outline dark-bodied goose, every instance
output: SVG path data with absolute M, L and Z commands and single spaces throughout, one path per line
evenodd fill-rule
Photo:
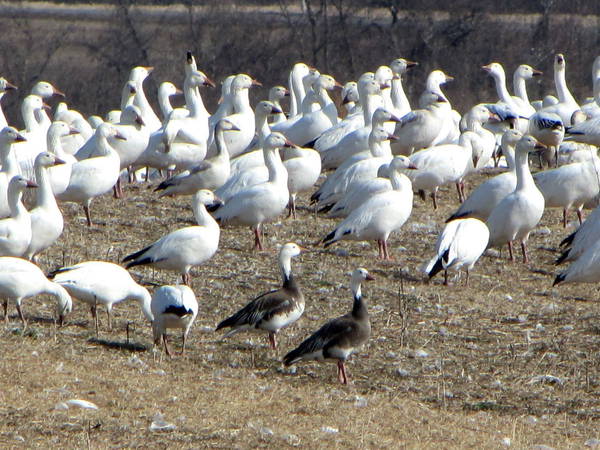
M 342 384 L 347 384 L 347 376 L 344 363 L 350 356 L 367 342 L 371 334 L 371 327 L 366 304 L 361 296 L 361 282 L 375 279 L 363 268 L 358 268 L 352 273 L 351 285 L 354 301 L 352 311 L 344 315 L 329 321 L 292 351 L 285 355 L 283 362 L 287 366 L 303 360 L 312 360 L 337 359 L 338 379 Z
M 167 328 L 179 328 L 183 330 L 182 341 L 182 348 L 181 355 L 185 350 L 186 338 L 198 312 L 198 303 L 192 289 L 184 285 L 165 285 L 157 289 L 152 296 L 151 305 L 150 304 L 153 317 L 152 325 L 153 335 L 155 345 L 159 345 L 162 338 L 166 353 L 171 357 L 171 353 L 167 344 L 167 336 L 166 332 Z
M 215 331 L 225 328 L 232 328 L 223 336 L 226 338 L 241 331 L 255 329 L 269 331 L 268 339 L 273 350 L 277 348 L 276 333 L 281 329 L 291 324 L 300 318 L 304 311 L 305 303 L 304 297 L 299 286 L 291 272 L 291 258 L 300 254 L 300 247 L 294 243 L 288 243 L 282 246 L 279 255 L 279 264 L 282 271 L 283 283 L 281 288 L 261 295 L 250 302 L 240 310 L 231 316 L 219 323 Z

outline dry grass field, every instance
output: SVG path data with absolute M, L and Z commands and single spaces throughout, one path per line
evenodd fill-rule
M 410 221 L 390 240 L 395 261 L 387 264 L 376 259 L 376 245 L 346 242 L 325 250 L 314 245 L 335 223 L 313 214 L 304 196 L 299 218 L 267 226 L 268 252 L 251 253 L 251 233 L 246 229 L 224 228 L 219 252 L 209 263 L 193 272 L 193 287 L 201 307 L 184 357 L 167 358 L 160 349 L 152 350 L 151 331 L 135 302 L 115 305 L 112 332 L 107 331 L 104 314 L 98 337 L 87 307 L 77 302 L 64 327 L 58 329 L 52 319 L 55 303 L 47 296 L 25 300 L 23 308 L 30 324 L 23 330 L 12 306 L 9 323 L 0 326 L 0 446 L 10 448 L 38 447 L 85 448 L 131 447 L 154 448 L 326 447 L 331 448 L 497 448 L 508 444 L 517 449 L 543 444 L 556 448 L 581 448 L 600 438 L 600 321 L 596 290 L 593 285 L 551 287 L 557 246 L 566 233 L 559 223 L 559 211 L 548 211 L 531 239 L 531 265 L 507 262 L 506 252 L 484 256 L 471 276 L 470 285 L 443 286 L 441 277 L 428 284 L 417 269 L 431 254 L 437 233 L 449 213 L 457 206 L 454 189 L 443 190 L 437 212 L 417 198 Z M 60 241 L 41 258 L 44 270 L 89 259 L 116 261 L 168 231 L 187 225 L 193 218 L 186 198 L 157 200 L 146 184 L 127 186 L 126 199 L 116 200 L 107 195 L 95 201 L 92 212 L 98 224 L 88 230 L 81 211 L 73 205 L 63 205 L 67 228 Z M 294 374 L 283 370 L 279 358 L 325 320 L 350 309 L 349 271 L 363 265 L 377 278 L 363 288 L 371 315 L 373 334 L 368 346 L 349 363 L 350 385 L 342 386 L 336 381 L 334 364 L 301 364 Z M 307 298 L 306 313 L 298 323 L 281 333 L 278 353 L 267 348 L 265 336 L 240 334 L 224 342 L 213 330 L 217 322 L 261 292 L 280 284 L 275 246 L 293 240 L 309 249 L 292 263 Z M 149 287 L 177 281 L 176 274 L 142 269 L 133 272 Z M 92 401 L 99 409 L 55 409 L 56 404 L 75 398 Z M 149 431 L 157 412 L 177 428 L 168 432 Z M 177 349 L 181 343 L 178 335 L 171 340 Z

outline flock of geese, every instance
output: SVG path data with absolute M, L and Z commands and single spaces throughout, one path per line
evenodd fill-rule
M 514 95 L 509 94 L 504 67 L 496 61 L 481 68 L 494 79 L 498 101 L 473 106 L 462 115 L 453 108 L 442 87 L 454 78 L 437 69 L 429 73 L 416 107 L 410 104 L 403 87 L 403 75 L 417 63 L 400 58 L 341 86 L 334 78 L 300 62 L 289 72 L 288 87 L 271 87 L 268 98 L 251 107 L 248 91 L 261 83 L 244 73 L 223 79 L 221 100 L 212 115 L 204 106 L 202 89 L 215 86 L 189 52 L 185 58 L 183 92 L 167 81 L 158 88 L 158 115 L 147 100 L 143 85 L 153 68 L 135 66 L 122 90 L 120 109 L 87 118 L 61 101 L 50 118 L 45 100 L 65 95 L 47 82 L 38 82 L 20 104 L 25 130 L 10 126 L 0 107 L 0 290 L 7 322 L 9 301 L 14 302 L 23 325 L 22 299 L 44 293 L 56 297 L 59 324 L 72 309 L 72 297 L 89 306 L 98 330 L 97 306 L 106 308 L 110 329 L 112 305 L 127 299 L 136 300 L 152 326 L 154 341 L 171 356 L 166 333 L 169 328 L 183 329 L 183 345 L 199 310 L 191 284 L 190 269 L 208 262 L 219 249 L 221 226 L 234 225 L 251 227 L 255 250 L 263 249 L 262 226 L 286 213 L 295 219 L 297 194 L 307 191 L 318 213 L 340 221 L 320 242 L 326 247 L 343 240 L 377 241 L 379 258 L 390 260 L 389 235 L 401 229 L 411 215 L 414 192 L 437 207 L 440 186 L 455 185 L 461 205 L 448 219 L 423 270 L 431 278 L 440 272 L 464 270 L 467 277 L 482 254 L 490 247 L 508 246 L 510 260 L 514 260 L 513 243 L 520 244 L 524 263 L 528 263 L 527 240 L 547 207 L 562 208 L 565 228 L 569 210 L 576 210 L 581 226 L 562 242 L 563 252 L 556 263 L 570 262 L 570 266 L 556 277 L 554 283 L 593 282 L 600 278 L 600 209 L 595 209 L 583 223 L 582 208 L 595 206 L 600 193 L 597 148 L 600 143 L 600 56 L 593 63 L 593 96 L 580 106 L 567 88 L 565 58 L 560 53 L 554 57 L 554 78 L 557 95 L 530 102 L 526 82 L 542 73 L 525 64 L 514 72 Z M 116 197 L 123 196 L 123 183 L 148 180 L 154 173 L 167 174 L 155 188 L 156 196 L 191 196 L 196 225 L 175 230 L 122 259 L 125 266 L 103 261 L 89 261 L 43 273 L 36 264 L 38 256 L 57 241 L 65 226 L 59 202 L 81 203 L 89 226 L 93 226 L 92 199 L 113 191 Z M 327 322 L 282 359 L 286 366 L 305 360 L 336 359 L 339 381 L 347 383 L 345 361 L 370 339 L 371 329 L 367 307 L 361 295 L 361 283 L 374 278 L 362 267 L 351 273 L 352 310 Z M 291 260 L 303 251 L 296 243 L 288 243 L 280 247 L 278 261 L 282 276 L 282 287 L 259 296 L 218 324 L 216 330 L 227 330 L 225 337 L 247 330 L 264 330 L 272 348 L 277 348 L 277 332 L 301 318 L 306 304 L 301 287 L 291 271 Z M 161 286 L 152 294 L 133 279 L 127 269 L 142 265 L 180 273 L 184 284 Z M 471 175 L 489 167 L 506 167 L 504 172 L 488 178 L 467 196 L 465 180 Z M 35 188 L 36 196 L 28 210 L 22 202 L 23 192 Z M 0 77 L 0 99 L 17 87 Z M 183 93 L 186 106 L 173 108 L 170 97 Z M 341 111 L 330 96 L 339 87 L 342 98 Z M 541 170 L 532 176 L 529 165 L 540 165 Z M 289 96 L 289 109 L 281 105 Z

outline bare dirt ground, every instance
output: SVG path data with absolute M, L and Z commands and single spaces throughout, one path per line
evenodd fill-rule
M 298 221 L 284 220 L 266 227 L 269 252 L 250 252 L 251 234 L 247 229 L 227 228 L 222 231 L 220 250 L 209 263 L 193 272 L 193 286 L 201 308 L 191 333 L 186 356 L 170 359 L 152 349 L 151 332 L 135 302 L 115 305 L 112 332 L 107 331 L 105 319 L 96 338 L 88 308 L 76 302 L 64 328 L 57 328 L 52 319 L 54 301 L 44 296 L 24 301 L 24 308 L 30 324 L 24 331 L 11 307 L 9 324 L 0 326 L 0 447 L 106 448 L 115 446 L 165 448 L 204 447 L 229 448 L 266 447 L 353 448 L 500 447 L 509 440 L 514 448 L 543 444 L 558 448 L 582 448 L 588 439 L 598 439 L 599 399 L 600 329 L 596 290 L 592 284 L 551 288 L 557 244 L 568 233 L 559 225 L 559 211 L 548 211 L 530 241 L 532 264 L 508 263 L 505 252 L 481 258 L 468 286 L 443 286 L 441 277 L 428 284 L 417 269 L 431 254 L 437 233 L 449 213 L 457 206 L 455 190 L 443 190 L 438 211 L 416 198 L 414 212 L 402 231 L 390 239 L 395 261 L 387 264 L 376 259 L 376 245 L 345 242 L 326 250 L 312 245 L 333 228 L 334 221 L 313 215 L 304 196 Z M 92 213 L 99 224 L 88 230 L 79 207 L 63 205 L 67 228 L 59 243 L 44 255 L 40 264 L 45 270 L 90 259 L 115 261 L 171 230 L 187 225 L 193 219 L 187 198 L 157 200 L 147 185 L 127 186 L 126 198 L 118 201 L 107 195 L 94 201 Z M 368 346 L 349 363 L 350 386 L 338 385 L 333 364 L 301 364 L 295 374 L 282 371 L 280 357 L 327 319 L 346 312 L 350 308 L 349 272 L 360 265 L 365 267 L 378 279 L 364 287 L 374 332 Z M 276 245 L 292 240 L 310 248 L 292 263 L 307 298 L 306 314 L 298 323 L 281 333 L 278 353 L 270 351 L 263 336 L 239 334 L 226 341 L 212 331 L 217 322 L 255 296 L 281 283 L 275 261 Z M 134 272 L 148 286 L 177 282 L 177 275 L 143 268 Z M 56 410 L 54 405 L 75 397 L 96 403 L 98 410 Z M 152 432 L 148 429 L 157 411 L 177 428 L 169 432 Z M 539 382 L 541 375 L 559 377 L 557 382 Z M 182 343 L 177 335 L 172 341 L 176 348 Z

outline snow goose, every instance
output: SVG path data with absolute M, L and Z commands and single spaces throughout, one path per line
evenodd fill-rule
M 557 207 L 563 209 L 563 225 L 566 229 L 568 211 L 573 207 L 578 215 L 579 223 L 582 224 L 582 210 L 584 205 L 596 197 L 600 193 L 599 178 L 600 160 L 594 152 L 592 152 L 592 159 L 565 165 L 557 168 L 536 173 L 533 177 L 538 188 L 544 196 L 546 208 Z
M 265 161 L 269 176 L 267 181 L 254 185 L 242 190 L 227 200 L 225 204 L 214 212 L 214 217 L 223 224 L 228 223 L 249 226 L 253 229 L 255 237 L 254 249 L 263 250 L 261 239 L 261 227 L 263 223 L 274 219 L 284 211 L 289 201 L 289 193 L 287 185 L 288 179 L 287 171 L 282 163 L 278 149 L 284 147 L 295 146 L 280 133 L 272 133 L 266 140 L 263 148 Z
M 295 349 L 286 354 L 283 359 L 284 364 L 288 366 L 304 360 L 318 360 L 333 359 L 337 360 L 337 370 L 338 380 L 343 384 L 349 383 L 345 368 L 345 363 L 348 358 L 367 343 L 371 334 L 371 326 L 367 306 L 362 296 L 360 284 L 364 281 L 375 280 L 364 268 L 358 268 L 352 273 L 351 284 L 351 289 L 353 297 L 353 306 L 351 311 L 344 315 L 326 322 L 323 326 L 306 339 Z
M 46 132 L 37 121 L 36 117 L 36 113 L 48 106 L 43 103 L 42 98 L 36 95 L 28 95 L 23 101 L 21 105 L 21 111 L 25 125 L 25 129 L 19 132 L 27 139 L 17 144 L 15 148 L 15 155 L 19 165 L 20 173 L 29 178 L 33 178 L 34 174 L 33 168 L 35 157 L 41 152 L 47 150 L 46 136 Z
M 553 286 L 563 283 L 596 283 L 600 278 L 600 241 L 595 241 L 597 242 L 589 243 L 588 247 L 562 272 L 557 275 L 553 283 Z
M 596 207 L 584 222 L 579 226 L 577 230 L 565 238 L 559 245 L 563 248 L 562 253 L 556 261 L 556 265 L 564 262 L 573 261 L 580 257 L 586 250 L 600 240 L 600 207 Z
M 0 101 L 1 101 L 6 92 L 17 89 L 17 87 L 9 82 L 4 78 L 0 76 Z M 0 130 L 8 125 L 6 118 L 2 109 L 1 104 L 0 105 Z
M 153 67 L 136 66 L 130 71 L 129 80 L 135 85 L 135 94 L 134 105 L 140 108 L 144 122 L 151 132 L 157 130 L 161 127 L 161 122 L 148 101 L 143 87 L 143 83 L 154 69 Z M 125 107 L 122 104 L 122 109 Z
M 301 249 L 296 243 L 287 243 L 281 247 L 279 254 L 279 264 L 282 274 L 282 287 L 262 294 L 251 301 L 236 313 L 220 322 L 217 326 L 215 332 L 224 328 L 232 328 L 223 337 L 227 338 L 242 331 L 251 330 L 263 330 L 268 332 L 268 337 L 271 348 L 276 350 L 277 346 L 276 336 L 279 331 L 297 321 L 303 314 L 305 307 L 305 300 L 300 287 L 292 273 L 291 266 L 291 259 L 300 254 Z
M 312 189 L 320 176 L 321 168 L 321 158 L 319 153 L 315 150 L 308 148 L 297 148 L 285 149 L 283 164 L 288 173 L 289 209 L 289 213 L 295 220 L 296 216 L 296 198 L 298 193 L 308 191 Z
M 290 99 L 290 112 L 289 117 L 294 118 L 302 113 L 302 105 L 306 92 L 302 81 L 305 76 L 309 74 L 311 67 L 301 62 L 295 64 L 290 72 L 288 79 L 289 83 Z
M 413 190 L 409 178 L 402 174 L 398 173 L 399 168 L 395 164 L 389 168 L 397 173 L 390 177 L 393 189 L 375 194 L 355 209 L 330 233 L 321 241 L 326 248 L 339 240 L 376 240 L 378 244 L 379 257 L 385 260 L 391 260 L 388 249 L 387 240 L 390 234 L 402 227 L 411 214 L 413 198 Z
M 536 112 L 530 117 L 529 124 L 529 134 L 531 135 L 548 148 L 541 153 L 542 158 L 546 161 L 548 165 L 558 166 L 559 157 L 558 156 L 558 150 L 564 137 L 565 129 L 563 122 L 558 114 L 543 109 Z
M 480 138 L 481 146 L 481 153 L 478 159 L 477 164 L 474 169 L 479 170 L 487 166 L 495 151 L 496 147 L 496 137 L 492 132 L 483 127 L 483 125 L 489 122 L 493 115 L 489 109 L 484 104 L 474 105 L 461 119 L 461 130 L 475 132 Z
M 393 158 L 389 165 L 385 165 L 386 178 L 378 173 L 378 177 L 353 183 L 344 195 L 329 211 L 328 216 L 333 218 L 342 217 L 346 217 L 354 210 L 374 195 L 384 191 L 388 191 L 393 189 L 393 185 L 399 185 L 400 181 L 396 180 L 392 185 L 392 179 L 401 175 L 400 169 L 417 169 L 410 161 L 408 157 L 400 155 Z M 383 169 L 380 167 L 379 172 Z
M 162 82 L 159 87 L 158 92 L 158 102 L 159 106 L 163 119 L 167 119 L 173 110 L 173 108 L 171 104 L 170 97 L 177 95 L 183 94 L 183 91 L 177 88 L 173 83 L 169 82 Z
M 231 99 L 234 113 L 224 117 L 237 127 L 240 131 L 224 131 L 224 141 L 228 150 L 230 157 L 234 157 L 242 153 L 246 149 L 253 139 L 255 132 L 255 115 L 249 101 L 249 89 L 254 86 L 262 86 L 261 83 L 246 74 L 238 74 L 233 80 L 231 86 Z M 213 140 L 208 153 L 210 156 L 216 152 L 216 143 Z
M 153 293 L 151 303 L 151 309 L 153 317 L 152 325 L 154 344 L 159 345 L 162 339 L 167 356 L 172 356 L 167 343 L 167 337 L 166 330 L 169 328 L 178 328 L 183 330 L 182 337 L 182 347 L 181 354 L 184 354 L 187 336 L 192 325 L 198 313 L 198 303 L 192 289 L 184 285 L 166 285 L 160 287 Z
M 56 197 L 61 201 L 82 203 L 88 226 L 93 226 L 90 211 L 90 206 L 93 199 L 111 190 L 117 181 L 120 173 L 120 162 L 118 154 L 110 145 L 107 140 L 110 136 L 119 139 L 124 139 L 112 125 L 105 123 L 98 127 L 95 134 L 97 138 L 97 147 L 93 157 L 74 163 L 71 168 L 71 173 L 67 189 Z
M 563 124 L 570 125 L 573 112 L 580 109 L 578 104 L 568 89 L 566 82 L 566 64 L 564 56 L 561 54 L 556 54 L 554 61 L 554 78 L 556 90 L 559 102 L 557 104 L 542 108 L 545 112 L 557 114 L 560 118 Z
M 20 175 L 16 175 L 10 181 L 8 187 L 8 201 L 11 212 L 9 217 L 0 220 L 0 256 L 9 256 L 22 257 L 26 252 L 31 240 L 31 222 L 30 215 L 21 201 L 22 194 L 25 189 L 37 187 L 35 183 L 26 179 Z
M 94 319 L 96 331 L 98 327 L 97 307 L 102 305 L 106 308 L 108 329 L 112 329 L 111 312 L 114 304 L 131 299 L 139 302 L 142 311 L 147 320 L 152 321 L 153 317 L 150 307 L 151 297 L 147 289 L 136 283 L 128 272 L 117 264 L 101 261 L 89 261 L 70 266 L 57 269 L 49 273 L 49 278 L 66 289 L 72 297 L 89 305 Z
M 380 165 L 389 163 L 392 157 L 389 147 L 385 145 L 387 140 L 395 139 L 395 136 L 391 135 L 382 127 L 374 127 L 371 131 L 369 137 L 369 148 L 370 152 L 355 155 L 347 160 L 337 168 L 335 172 L 329 175 L 318 190 L 311 197 L 311 202 L 317 202 L 318 210 L 328 211 L 335 203 L 341 199 L 348 189 L 350 185 L 361 180 L 375 178 Z
M 507 172 L 500 174 L 485 181 L 475 188 L 467 199 L 463 202 L 459 208 L 448 220 L 448 222 L 455 219 L 463 217 L 473 217 L 485 221 L 491 212 L 501 200 L 509 194 L 513 192 L 516 186 L 516 173 L 514 153 L 514 147 L 523 135 L 518 130 L 514 129 L 508 130 L 502 135 L 501 147 L 509 168 Z
M 34 264 L 24 259 L 12 257 L 0 257 L 0 295 L 4 300 L 4 318 L 7 323 L 8 319 L 8 301 L 14 301 L 20 318 L 25 327 L 26 323 L 21 306 L 23 299 L 37 295 L 44 294 L 48 294 L 54 296 L 57 300 L 57 312 L 59 325 L 63 324 L 64 318 L 72 309 L 72 301 L 67 291 L 61 286 L 48 280 L 42 271 Z
M 56 156 L 47 152 L 42 152 L 36 158 L 35 165 L 36 181 L 39 187 L 36 192 L 36 199 L 35 206 L 29 211 L 31 224 L 31 239 L 27 250 L 24 255 L 26 259 L 35 260 L 36 256 L 54 243 L 61 236 L 63 229 L 63 217 L 53 193 L 51 183 L 49 177 L 48 168 L 65 163 Z
M 43 99 L 47 99 L 56 96 L 64 98 L 65 94 L 57 89 L 50 83 L 46 81 L 39 81 L 32 87 L 31 94 L 38 96 Z M 47 114 L 45 110 L 41 109 L 36 112 L 36 119 L 41 130 L 43 137 L 47 133 L 49 126 L 50 128 L 51 121 Z
M 286 117 L 281 106 L 280 102 L 286 97 L 290 97 L 290 92 L 285 87 L 281 86 L 273 86 L 269 91 L 269 101 L 273 103 L 280 112 L 274 113 L 271 115 L 272 119 L 268 122 L 271 124 L 282 122 L 286 120 Z
M 7 217 L 11 212 L 7 195 L 8 184 L 13 177 L 19 173 L 19 167 L 14 152 L 17 147 L 13 144 L 20 142 L 26 141 L 26 138 L 13 127 L 4 127 L 0 132 L 0 161 L 2 169 L 0 172 L 0 217 Z
M 332 128 L 331 131 L 347 126 L 348 133 L 340 138 L 337 143 L 327 148 L 325 143 L 321 144 L 318 139 L 314 148 L 321 152 L 323 169 L 337 168 L 346 160 L 355 154 L 368 149 L 369 145 L 368 143 L 369 135 L 373 127 L 373 119 L 376 111 L 381 108 L 384 111 L 380 85 L 373 77 L 373 73 L 366 73 L 361 76 L 357 86 L 359 97 L 360 109 L 346 118 L 339 124 Z M 325 139 L 329 132 L 322 137 Z M 388 112 L 389 117 L 394 116 Z M 395 117 L 393 120 L 399 120 Z
M 345 83 L 342 89 L 341 95 L 343 107 L 346 109 L 347 116 L 359 111 L 361 108 L 359 103 L 358 85 L 356 81 L 350 81 Z
M 217 124 L 216 131 L 217 154 L 204 160 L 197 166 L 188 171 L 170 178 L 164 181 L 158 185 L 155 191 L 162 191 L 159 196 L 191 195 L 201 189 L 215 190 L 224 184 L 229 177 L 230 171 L 230 166 L 229 155 L 223 135 L 225 131 L 235 130 L 239 130 L 236 126 L 227 119 L 223 119 Z
M 62 102 L 57 105 L 54 117 L 54 122 L 59 121 L 65 122 L 69 126 L 72 131 L 70 134 L 61 136 L 61 146 L 63 151 L 70 156 L 75 154 L 94 134 L 94 129 L 89 122 L 85 119 L 81 113 L 73 109 L 69 109 L 66 103 Z M 47 151 L 52 151 L 49 147 Z M 49 128 L 47 132 L 51 132 Z
M 577 142 L 598 146 L 600 146 L 600 117 L 594 117 L 594 118 L 578 123 L 570 127 L 567 127 L 565 132 L 566 136 L 565 140 L 571 140 Z
M 480 220 L 475 218 L 466 218 L 449 221 L 438 238 L 435 247 L 435 256 L 429 261 L 424 270 L 428 274 L 429 280 L 442 270 L 446 271 L 444 284 L 448 285 L 447 271 L 451 269 L 458 271 L 463 267 L 466 272 L 466 278 L 465 285 L 468 286 L 469 272 L 486 249 L 489 239 L 489 230 L 486 224 Z
M 535 111 L 529 103 L 525 103 L 520 97 L 511 95 L 508 90 L 506 83 L 506 75 L 503 66 L 497 62 L 492 62 L 492 63 L 482 66 L 482 69 L 490 75 L 494 80 L 499 102 L 506 104 L 514 111 L 527 119 Z
M 57 166 L 49 167 L 47 171 L 52 191 L 55 196 L 65 191 L 68 186 L 71 174 L 72 165 L 78 161 L 74 156 L 64 151 L 61 137 L 71 135 L 77 132 L 64 122 L 60 121 L 54 121 L 48 130 L 47 139 L 47 145 L 48 151 L 56 156 L 60 160 L 64 162 Z
M 160 269 L 176 271 L 180 273 L 185 284 L 191 285 L 191 278 L 189 273 L 192 267 L 202 264 L 208 260 L 216 253 L 219 244 L 220 232 L 220 227 L 207 211 L 205 207 L 213 208 L 218 205 L 218 201 L 212 192 L 207 190 L 201 190 L 195 195 L 199 203 L 195 210 L 198 225 L 179 229 L 166 235 L 147 247 L 124 258 L 122 262 L 127 262 L 126 268 L 142 265 L 150 265 Z
M 393 112 L 397 117 L 402 117 L 411 111 L 410 103 L 404 91 L 402 83 L 402 77 L 409 69 L 418 65 L 418 63 L 401 58 L 397 58 L 390 63 L 390 67 L 393 72 L 393 76 L 391 84 L 391 98 L 393 105 Z
M 492 211 L 486 223 L 490 231 L 489 247 L 497 247 L 508 243 L 510 260 L 514 261 L 512 241 L 516 240 L 520 241 L 523 254 L 523 262 L 528 264 L 527 243 L 530 232 L 538 223 L 542 216 L 544 209 L 544 197 L 536 186 L 529 169 L 528 160 L 528 154 L 537 149 L 545 148 L 532 137 L 527 135 L 518 140 L 515 151 L 516 176 L 517 180 L 515 190 L 504 198 Z
M 448 144 L 433 146 L 417 152 L 410 156 L 410 161 L 418 169 L 410 172 L 409 177 L 413 184 L 413 188 L 424 196 L 424 192 L 430 192 L 434 209 L 437 209 L 437 192 L 439 187 L 452 183 L 456 184 L 460 202 L 464 201 L 464 193 L 463 178 L 476 166 L 482 150 L 481 138 L 475 133 L 470 131 L 466 131 L 460 135 L 459 144 Z
M 521 99 L 523 107 L 526 113 L 532 114 L 536 111 L 531 104 L 528 96 L 526 82 L 534 77 L 540 76 L 544 73 L 525 64 L 523 64 L 518 66 L 513 75 L 513 84 L 514 94 L 513 98 L 517 103 L 521 103 L 514 98 L 517 97 Z M 526 108 L 528 104 L 530 108 Z

